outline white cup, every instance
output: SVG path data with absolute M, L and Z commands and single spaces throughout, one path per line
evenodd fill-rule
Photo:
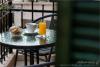
M 27 22 L 26 27 L 28 33 L 32 33 L 36 30 L 37 26 L 37 24 L 35 23 L 28 23 Z

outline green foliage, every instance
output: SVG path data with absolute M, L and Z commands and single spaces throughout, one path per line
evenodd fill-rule
M 0 10 L 4 11 L 9 9 L 9 8 L 8 4 L 1 4 L 0 6 Z

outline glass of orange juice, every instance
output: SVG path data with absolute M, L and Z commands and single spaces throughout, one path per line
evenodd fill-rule
M 44 38 L 40 38 L 39 42 L 40 44 L 41 45 L 46 44 L 46 39 Z
M 39 24 L 39 35 L 45 35 L 46 33 L 46 22 L 44 21 L 40 21 Z

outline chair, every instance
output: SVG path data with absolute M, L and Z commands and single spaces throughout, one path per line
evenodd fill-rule
M 44 61 L 50 61 L 51 55 L 51 54 L 55 52 L 55 49 L 54 48 L 56 47 L 52 46 L 54 47 L 42 48 L 38 50 L 40 51 L 36 50 L 35 51 L 35 55 L 37 59 L 37 63 L 39 63 L 39 56 L 45 56 L 46 60 Z M 54 29 L 55 28 L 55 24 L 56 20 L 55 21 L 53 17 L 56 16 L 58 15 L 56 14 L 49 14 L 51 15 L 47 15 L 39 18 L 31 22 L 34 23 L 38 23 L 38 21 L 44 19 L 45 18 L 52 17 L 51 19 L 51 21 L 46 21 L 47 23 L 47 28 Z M 23 55 L 23 52 L 25 57 L 25 53 L 24 50 L 20 50 L 16 50 L 16 55 L 15 62 L 14 66 L 16 66 L 16 64 L 18 53 L 20 51 Z M 29 55 L 29 50 L 27 50 L 27 51 Z M 49 55 L 48 57 L 46 56 Z M 43 60 L 42 58 L 41 60 Z M 34 50 L 33 51 L 34 53 Z
M 44 61 L 48 62 L 46 61 L 50 61 L 51 57 L 51 54 L 54 54 L 55 52 L 55 46 L 52 47 L 44 48 L 39 49 L 39 56 L 45 56 L 45 58 L 46 60 Z M 57 16 L 57 14 L 49 14 L 51 15 L 47 15 L 39 18 L 33 21 L 33 23 L 39 23 L 37 22 L 46 18 L 51 17 L 51 21 L 46 21 L 47 23 L 47 28 L 52 29 L 56 30 L 55 29 L 56 23 L 55 25 L 56 21 L 54 18 L 54 16 Z M 39 63 L 39 59 L 42 60 L 44 59 L 39 58 L 40 59 L 37 58 L 37 63 Z M 37 55 L 38 51 L 36 51 L 37 53 L 36 54 L 36 58 L 37 56 L 38 57 L 38 53 Z M 48 54 L 48 58 L 47 56 Z
M 56 18 L 54 17 L 58 15 L 55 13 L 56 14 L 52 14 L 46 15 L 37 19 L 31 22 L 34 23 L 39 23 L 37 22 L 46 18 L 51 17 L 51 21 L 46 21 L 47 23 L 47 28 L 52 29 L 54 27 L 55 27 L 56 23 Z M 54 25 L 55 26 L 53 26 L 53 25 Z

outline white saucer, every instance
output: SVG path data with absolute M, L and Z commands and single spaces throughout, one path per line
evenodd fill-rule
M 27 34 L 31 34 L 39 32 L 36 30 L 34 32 L 30 32 L 26 29 L 25 28 L 23 33 Z

